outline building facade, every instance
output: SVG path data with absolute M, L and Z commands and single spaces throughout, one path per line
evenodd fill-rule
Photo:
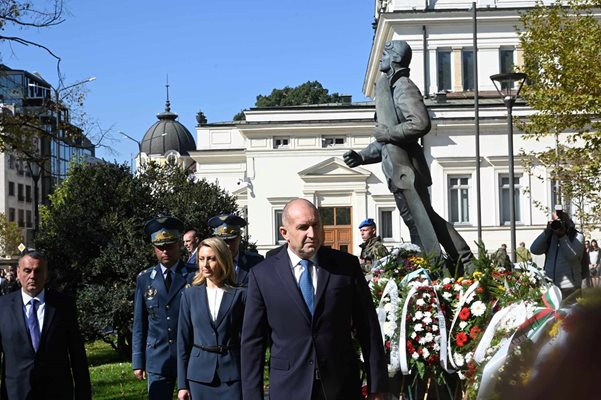
M 68 139 L 63 127 L 74 129 L 69 120 L 69 110 L 57 102 L 58 95 L 53 87 L 39 75 L 22 70 L 0 66 L 0 105 L 3 113 L 10 113 L 14 115 L 29 115 L 35 118 L 35 130 L 40 133 L 32 136 L 33 145 L 36 161 L 26 155 L 10 151 L 0 153 L 0 195 L 0 212 L 4 212 L 10 222 L 15 222 L 22 229 L 26 243 L 31 243 L 35 224 L 35 189 L 37 185 L 39 204 L 45 204 L 56 185 L 65 179 L 70 163 L 94 158 L 95 150 L 91 142 L 84 136 L 76 143 Z M 36 185 L 36 164 L 39 176 Z M 30 165 L 33 165 L 34 176 L 32 176 Z

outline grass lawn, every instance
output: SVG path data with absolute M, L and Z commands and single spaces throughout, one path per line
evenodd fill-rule
M 97 341 L 86 344 L 86 351 L 88 358 L 94 400 L 137 400 L 147 398 L 146 381 L 140 381 L 135 378 L 133 374 L 130 361 L 121 359 L 117 353 L 107 344 L 101 341 Z

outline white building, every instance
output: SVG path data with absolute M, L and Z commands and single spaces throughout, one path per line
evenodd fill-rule
M 262 254 L 282 241 L 277 232 L 284 204 L 292 198 L 303 197 L 315 203 L 321 210 L 326 231 L 326 244 L 358 254 L 361 241 L 357 226 L 365 217 L 375 218 L 380 234 L 390 247 L 409 239 L 409 234 L 401 219 L 379 164 L 350 169 L 342 162 L 342 154 L 349 149 L 360 150 L 372 141 L 374 103 L 348 103 L 344 104 L 261 109 L 251 109 L 245 112 L 246 122 L 197 126 L 197 150 L 189 153 L 198 165 L 194 176 L 215 181 L 238 197 L 239 204 L 249 221 L 248 234 Z M 473 29 L 471 2 L 452 1 L 378 0 L 376 4 L 377 27 L 364 83 L 364 93 L 373 97 L 380 57 L 385 41 L 397 39 L 406 40 L 412 47 L 411 77 L 425 95 L 432 121 L 432 130 L 423 140 L 424 151 L 432 173 L 431 199 L 434 209 L 453 224 L 474 250 L 477 237 L 476 143 L 474 118 Z M 514 26 L 519 25 L 519 9 L 535 5 L 533 1 L 483 1 L 478 3 L 478 86 L 480 91 L 481 221 L 483 241 L 489 252 L 510 241 L 509 218 L 509 172 L 507 111 L 488 76 L 501 72 L 508 72 L 522 59 Z M 546 148 L 554 143 L 525 142 L 517 131 L 514 136 L 517 242 L 525 241 L 529 245 L 545 226 L 549 216 L 535 207 L 535 200 L 551 208 L 553 200 L 552 187 L 548 181 L 526 174 L 517 155 L 521 149 Z M 518 101 L 513 115 L 527 117 L 532 111 Z

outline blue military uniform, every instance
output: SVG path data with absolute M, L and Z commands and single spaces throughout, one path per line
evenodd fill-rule
M 145 370 L 147 375 L 149 399 L 154 400 L 171 399 L 175 387 L 177 371 L 177 329 L 181 295 L 184 288 L 188 286 L 195 274 L 195 269 L 188 267 L 183 261 L 179 261 L 171 267 L 172 281 L 168 290 L 164 276 L 163 269 L 160 263 L 141 272 L 136 279 L 136 289 L 134 307 L 133 335 L 132 346 L 132 370 Z M 153 245 L 157 246 L 178 242 L 184 225 L 178 220 L 171 217 L 165 217 L 150 221 L 145 227 L 145 231 L 151 238 Z
M 233 240 L 241 237 L 241 228 L 247 225 L 247 222 L 242 218 L 234 214 L 220 214 L 208 220 L 208 225 L 213 228 L 213 236 L 218 237 L 226 241 Z M 234 255 L 234 264 L 236 275 L 236 283 L 241 286 L 247 286 L 248 282 L 248 273 L 251 267 L 252 267 L 265 259 L 261 254 L 245 251 L 239 251 L 237 255 Z

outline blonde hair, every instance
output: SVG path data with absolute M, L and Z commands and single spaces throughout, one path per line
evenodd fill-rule
M 236 279 L 233 262 L 233 257 L 225 241 L 217 237 L 211 237 L 203 240 L 199 245 L 197 249 L 197 262 L 198 272 L 192 282 L 192 285 L 197 286 L 206 282 L 206 278 L 201 270 L 198 259 L 198 255 L 202 247 L 208 247 L 214 251 L 218 267 L 222 273 L 219 281 L 215 283 L 220 287 L 224 285 L 231 286 L 236 286 Z

